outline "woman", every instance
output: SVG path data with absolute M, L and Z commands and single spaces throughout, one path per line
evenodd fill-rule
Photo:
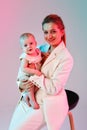
M 21 99 L 17 106 L 13 116 L 9 130 L 42 130 L 44 125 L 48 126 L 47 127 L 47 130 L 58 130 L 60 129 L 67 114 L 68 110 L 68 104 L 66 94 L 64 88 L 68 79 L 70 73 L 72 69 L 73 64 L 73 60 L 72 57 L 66 47 L 65 30 L 65 28 L 62 20 L 58 15 L 54 14 L 49 14 L 51 15 L 46 16 L 43 21 L 42 24 L 42 29 L 44 33 L 44 37 L 47 43 L 50 45 L 49 48 L 48 53 L 49 51 L 49 55 L 48 57 L 44 63 L 41 70 L 43 74 L 40 76 L 32 76 L 29 82 L 30 85 L 34 84 L 38 86 L 40 88 L 39 89 L 36 94 L 36 98 L 39 105 L 40 105 L 40 109 L 35 110 L 30 107 L 22 100 Z M 43 46 L 42 49 L 44 50 Z M 26 97 L 25 95 L 24 98 Z

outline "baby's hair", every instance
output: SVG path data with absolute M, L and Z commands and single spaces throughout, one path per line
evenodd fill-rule
M 31 33 L 23 33 L 22 35 L 21 33 L 20 40 L 20 44 L 21 46 L 23 42 L 28 38 L 32 36 L 34 38 L 35 38 L 33 34 Z

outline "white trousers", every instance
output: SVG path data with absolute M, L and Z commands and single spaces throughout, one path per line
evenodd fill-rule
M 66 96 L 65 91 L 63 91 L 57 96 L 53 96 L 49 97 L 49 96 L 43 100 L 45 102 L 41 105 L 40 109 L 33 109 L 33 108 L 28 106 L 25 102 L 20 100 L 16 108 L 11 121 L 10 125 L 9 130 L 59 130 L 64 121 L 65 118 L 68 112 L 68 107 L 67 100 Z M 47 123 L 47 128 L 46 126 Z M 46 124 L 45 122 L 46 120 Z M 41 96 L 41 93 L 40 94 Z
M 17 106 L 13 115 L 10 125 L 9 130 L 47 130 L 47 129 L 44 119 L 42 110 L 40 109 L 35 110 L 27 105 L 24 101 L 20 101 Z

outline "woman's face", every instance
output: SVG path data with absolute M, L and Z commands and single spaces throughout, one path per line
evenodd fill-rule
M 49 23 L 45 23 L 43 26 L 44 38 L 51 46 L 55 47 L 59 45 L 61 41 L 61 38 L 64 34 L 64 30 L 61 30 L 59 29 L 57 24 L 51 22 Z

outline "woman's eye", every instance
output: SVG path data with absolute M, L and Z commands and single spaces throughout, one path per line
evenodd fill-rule
M 51 33 L 53 34 L 56 33 L 55 29 L 54 31 L 53 29 Z
M 48 32 L 46 31 L 44 31 L 44 34 L 48 34 Z

